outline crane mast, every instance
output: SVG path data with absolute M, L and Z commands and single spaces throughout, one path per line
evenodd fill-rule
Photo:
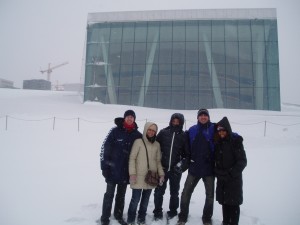
M 65 62 L 58 65 L 54 66 L 51 67 L 51 63 L 48 64 L 48 69 L 42 70 L 40 71 L 42 74 L 46 72 L 47 74 L 47 79 L 49 82 L 51 78 L 51 74 L 53 70 L 64 65 L 68 64 L 68 62 Z

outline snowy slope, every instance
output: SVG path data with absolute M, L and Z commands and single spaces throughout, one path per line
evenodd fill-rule
M 102 200 L 106 185 L 99 169 L 99 153 L 102 142 L 110 128 L 114 126 L 113 119 L 118 116 L 122 116 L 125 110 L 130 108 L 136 111 L 138 127 L 142 130 L 145 122 L 150 120 L 157 122 L 160 128 L 167 126 L 171 115 L 176 110 L 169 110 L 117 105 L 106 105 L 98 103 L 82 103 L 82 99 L 77 93 L 44 91 L 0 89 L 0 141 L 1 145 L 0 156 L 0 225 L 93 225 L 101 214 Z M 299 224 L 300 216 L 298 212 L 300 195 L 300 166 L 298 162 L 300 155 L 299 149 L 300 141 L 300 107 L 286 104 L 282 106 L 282 112 L 244 110 L 210 109 L 211 121 L 216 122 L 226 115 L 232 124 L 233 130 L 241 134 L 244 138 L 244 143 L 248 159 L 248 165 L 244 172 L 244 203 L 241 207 L 240 225 L 270 225 L 283 224 L 294 225 Z M 190 215 L 188 224 L 195 225 L 200 223 L 204 201 L 204 188 L 201 181 L 193 194 L 190 207 Z M 186 128 L 196 123 L 196 110 L 183 111 L 179 110 L 186 118 Z M 222 220 L 221 206 L 215 201 L 214 220 L 216 225 L 220 224 Z M 156 225 L 152 221 L 153 195 L 149 202 L 147 221 L 149 225 Z M 124 216 L 125 218 L 132 191 L 128 186 Z M 165 197 L 164 206 L 166 212 L 168 204 L 168 192 Z M 186 172 L 182 179 L 182 188 L 186 177 Z M 112 220 L 112 225 L 117 225 L 116 221 Z M 171 225 L 175 224 L 177 220 L 172 220 Z

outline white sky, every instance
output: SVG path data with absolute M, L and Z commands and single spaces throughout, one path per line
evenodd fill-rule
M 171 1 L 155 0 L 146 1 L 136 0 L 112 0 L 108 1 L 86 0 L 76 0 L 78 1 L 66 0 L 62 1 L 58 0 L 29 0 L 25 1 L 17 0 L 0 0 L 0 78 L 13 81 L 16 87 L 22 87 L 23 80 L 28 79 L 46 79 L 46 74 L 41 74 L 39 71 L 47 68 L 48 64 L 57 65 L 67 61 L 70 63 L 54 70 L 51 75 L 52 82 L 61 84 L 79 82 L 83 69 L 82 62 L 84 54 L 84 49 L 86 30 L 87 14 L 91 12 L 147 10 L 178 9 L 191 9 L 196 8 L 200 9 L 215 8 L 277 8 L 279 39 L 280 69 L 281 85 L 281 100 L 284 102 L 300 104 L 299 76 L 298 61 L 300 49 L 300 33 L 299 29 L 300 15 L 300 2 L 296 0 L 213 0 L 209 1 L 189 0 L 182 1 L 176 0 Z

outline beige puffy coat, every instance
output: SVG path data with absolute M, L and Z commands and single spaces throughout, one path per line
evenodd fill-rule
M 147 161 L 146 150 L 142 139 L 136 139 L 131 150 L 129 161 L 129 175 L 136 175 L 137 179 L 135 184 L 130 184 L 131 189 L 152 189 L 156 187 L 148 185 L 144 180 L 148 170 L 147 165 Z M 161 157 L 160 144 L 156 141 L 153 143 L 149 142 L 146 136 L 147 130 L 152 125 L 158 126 L 152 122 L 147 122 L 144 127 L 143 138 L 147 148 L 149 160 L 149 169 L 153 171 L 158 171 L 159 176 L 164 176 L 164 172 L 161 163 Z M 157 133 L 157 128 L 156 131 Z

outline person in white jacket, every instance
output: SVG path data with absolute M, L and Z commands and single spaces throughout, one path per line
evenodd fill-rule
M 145 177 L 148 171 L 147 155 L 148 153 L 149 166 L 149 170 L 153 171 L 157 171 L 159 176 L 159 183 L 163 183 L 164 179 L 164 173 L 163 168 L 161 164 L 161 157 L 160 144 L 156 140 L 156 136 L 158 129 L 157 125 L 152 122 L 147 122 L 144 127 L 143 138 L 137 139 L 134 143 L 130 153 L 129 162 L 129 166 L 130 186 L 132 189 L 132 196 L 128 211 L 127 223 L 131 225 L 135 224 L 136 212 L 139 203 L 139 207 L 137 223 L 140 225 L 144 225 L 145 223 L 146 214 L 150 196 L 152 191 L 156 187 L 150 185 L 145 182 Z

